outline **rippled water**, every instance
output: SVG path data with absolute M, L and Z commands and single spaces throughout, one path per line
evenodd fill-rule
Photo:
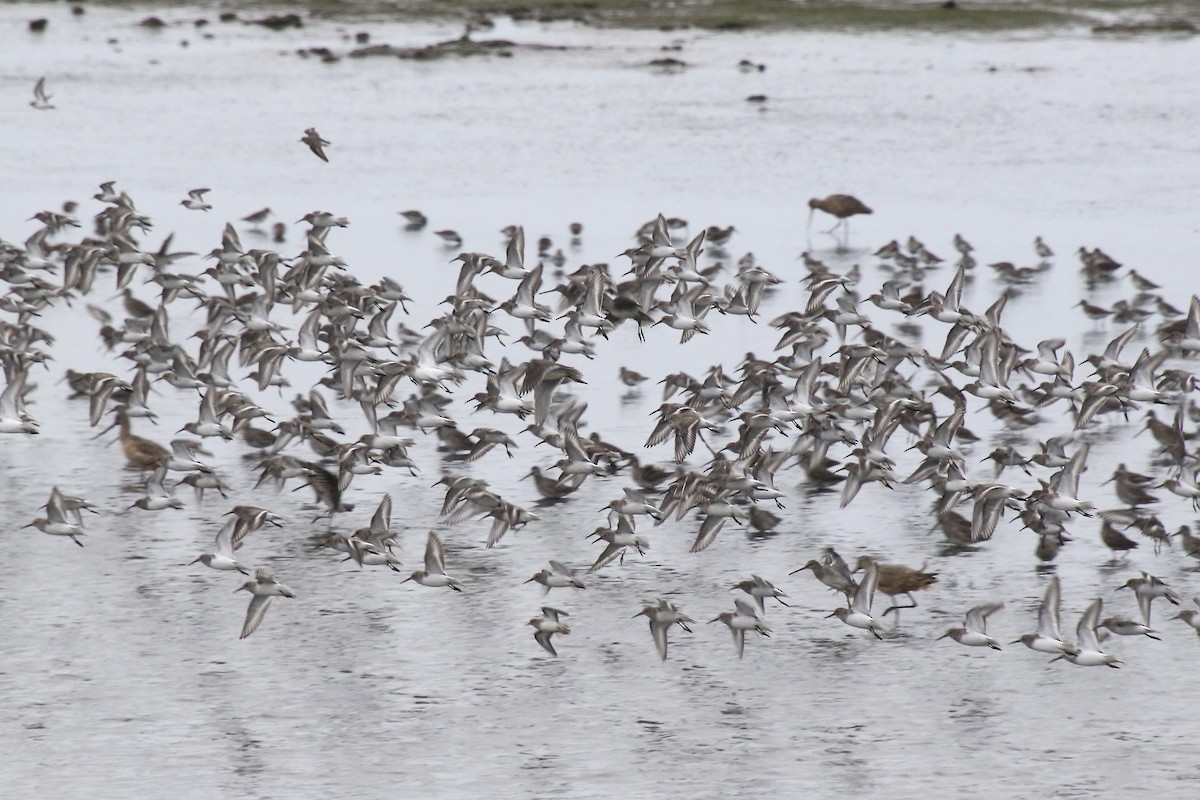
M 523 473 L 556 457 L 524 436 L 512 462 L 495 452 L 469 468 L 443 461 L 428 439 L 412 450 L 421 470 L 355 479 L 336 529 L 361 527 L 385 491 L 395 498 L 406 569 L 416 569 L 443 495 L 429 486 L 445 471 L 469 471 L 542 518 L 485 550 L 486 522 L 445 527 L 449 566 L 469 583 L 461 596 L 418 587 L 385 570 L 359 570 L 312 546 L 310 492 L 252 492 L 257 473 L 241 442 L 214 445 L 214 462 L 234 490 L 174 512 L 126 511 L 141 491 L 110 438 L 93 441 L 85 401 L 67 400 L 64 369 L 129 371 L 96 343 L 96 324 L 77 303 L 48 310 L 37 323 L 59 337 L 32 401 L 43 435 L 0 440 L 5 558 L 1 558 L 0 781 L 15 796 L 331 797 L 434 796 L 740 796 L 758 792 L 954 797 L 985 791 L 1008 797 L 1177 794 L 1189 779 L 1194 714 L 1179 698 L 1200 647 L 1190 630 L 1156 609 L 1163 642 L 1120 640 L 1105 645 L 1127 662 L 1121 671 L 1073 669 L 1017 647 L 979 653 L 934 638 L 979 601 L 1008 601 L 992 624 L 1003 642 L 1031 630 L 1046 574 L 1032 554 L 1034 539 L 1010 520 L 979 550 L 950 556 L 929 527 L 928 495 L 918 488 L 868 486 L 845 511 L 792 470 L 779 474 L 787 511 L 774 535 L 748 535 L 729 525 L 706 553 L 689 555 L 695 519 L 648 529 L 651 551 L 594 575 L 586 591 L 549 597 L 571 612 L 572 633 L 549 659 L 522 625 L 543 603 L 540 587 L 521 584 L 550 558 L 586 566 L 599 550 L 585 540 L 628 477 L 593 478 L 570 502 L 542 507 Z M 467 249 L 501 253 L 506 223 L 551 236 L 574 265 L 615 259 L 640 224 L 661 211 L 701 226 L 736 224 L 730 256 L 747 253 L 788 280 L 770 299 L 762 319 L 804 304 L 797 253 L 813 250 L 836 271 L 862 264 L 864 295 L 885 278 L 870 251 L 913 233 L 946 258 L 955 231 L 975 242 L 981 260 L 1033 264 L 1032 238 L 1039 233 L 1059 252 L 1052 270 L 1009 302 L 1004 327 L 1023 345 L 1064 334 L 1077 355 L 1099 351 L 1121 328 L 1096 326 L 1070 307 L 1083 297 L 1105 305 L 1133 293 L 1126 281 L 1086 294 L 1072 250 L 1096 245 L 1160 283 L 1173 304 L 1186 308 L 1197 244 L 1198 107 L 1189 101 L 1200 43 L 1184 40 L 1099 41 L 1069 33 L 1035 37 L 659 33 L 503 26 L 494 35 L 570 49 L 430 63 L 368 58 L 327 64 L 293 54 L 301 46 L 351 47 L 344 37 L 363 27 L 378 41 L 414 46 L 458 35 L 439 26 L 317 26 L 278 35 L 239 26 L 136 28 L 129 12 L 94 9 L 78 20 L 56 7 L 46 36 L 26 35 L 27 6 L 0 7 L 0 236 L 21 242 L 34 228 L 27 218 L 114 179 L 156 223 L 150 245 L 174 230 L 178 247 L 205 253 L 218 244 L 222 225 L 267 204 L 286 222 L 321 207 L 353 220 L 328 241 L 365 283 L 390 274 L 414 296 L 410 326 L 425 324 L 458 275 L 430 229 L 457 228 Z M 588 427 L 639 453 L 660 399 L 656 387 L 625 397 L 613 380 L 620 364 L 659 378 L 771 352 L 778 332 L 731 316 L 685 347 L 661 327 L 643 344 L 623 328 L 584 364 Z M 806 574 L 786 576 L 825 546 L 938 570 L 940 579 L 883 643 L 824 618 L 836 602 Z M 1078 521 L 1053 568 L 1064 580 L 1064 627 L 1097 595 L 1114 611 L 1136 615 L 1133 598 L 1111 590 L 1144 568 L 1190 596 L 1199 583 L 1191 559 L 1174 549 L 1155 556 L 1147 542 L 1124 563 L 1111 564 L 1093 521 Z M 254 637 L 237 640 L 246 602 L 233 577 L 186 564 L 210 546 L 222 512 L 238 502 L 268 506 L 289 522 L 254 533 L 242 552 L 298 590 L 297 600 L 277 600 Z M 784 587 L 793 607 L 768 609 L 774 637 L 750 641 L 740 662 L 722 625 L 672 633 L 670 660 L 660 664 L 643 619 L 630 619 L 645 600 L 670 596 L 700 621 L 732 606 L 729 585 L 755 572 Z M 1117 504 L 1104 481 L 1118 461 L 1149 471 L 1151 442 L 1136 417 L 1095 430 L 1084 494 L 1102 508 Z M 21 529 L 55 485 L 99 504 L 85 547 Z M 877 210 L 853 221 L 849 252 L 804 226 L 805 200 L 839 190 L 856 193 Z M 164 387 L 151 401 L 162 420 L 134 430 L 163 442 L 196 412 L 193 396 Z M 982 268 L 965 301 L 983 309 L 1003 290 Z M 1165 493 L 1160 513 L 1169 530 L 1195 519 L 1188 503 Z M 179 341 L 204 321 L 181 300 L 172 307 L 172 335 Z M 296 141 L 312 125 L 333 142 L 324 165 Z M 416 206 L 432 219 L 426 233 L 402 232 L 395 211 Z M 42 114 L 24 106 L 42 74 L 58 108 Z M 177 204 L 192 187 L 211 186 L 209 215 Z M 351 439 L 364 431 L 357 406 L 333 404 Z M 463 426 L 521 427 L 459 406 Z M 1001 433 L 973 416 L 980 460 Z M 1052 411 L 1022 445 L 1070 427 Z M 676 75 L 645 66 L 665 54 L 692 65 Z M 291 392 L 258 396 L 283 419 Z M 942 326 L 926 324 L 921 346 L 941 349 Z M 93 302 L 118 310 L 105 278 Z M 318 376 L 289 366 L 297 392 Z M 742 57 L 767 64 L 766 72 L 738 72 Z M 567 243 L 572 220 L 586 225 L 579 246 Z M 512 284 L 487 277 L 483 289 L 507 294 Z M 885 331 L 897 320 L 866 306 Z M 304 246 L 296 227 L 282 252 Z M 898 455 L 902 474 L 918 462 Z M 944 269 L 926 287 L 944 288 Z

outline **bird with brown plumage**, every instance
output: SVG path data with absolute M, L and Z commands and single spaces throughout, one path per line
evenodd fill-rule
M 96 436 L 100 436 L 115 427 L 120 427 L 119 440 L 128 463 L 139 470 L 148 470 L 155 469 L 169 459 L 170 453 L 166 448 L 148 439 L 132 434 L 129 419 L 124 408 L 119 406 L 115 411 L 115 422 Z
M 853 196 L 845 194 L 833 194 L 823 198 L 811 198 L 808 202 L 810 210 L 808 222 L 810 229 L 814 211 L 819 210 L 835 217 L 840 221 L 827 232 L 831 232 L 844 225 L 848 233 L 848 219 L 852 216 L 856 215 L 873 213 L 872 209 Z
M 917 608 L 917 603 L 911 592 L 928 588 L 937 582 L 936 573 L 926 572 L 924 568 L 916 569 L 898 564 L 888 564 L 876 563 L 878 574 L 878 591 L 892 598 L 894 604 L 883 612 L 884 617 L 889 612 L 907 608 Z M 855 571 L 863 570 L 873 560 L 868 556 L 859 556 Z M 910 600 L 911 605 L 895 605 L 895 597 L 905 595 Z

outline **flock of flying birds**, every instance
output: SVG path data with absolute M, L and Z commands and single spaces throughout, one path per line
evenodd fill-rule
M 642 227 L 617 268 L 600 262 L 565 271 L 563 254 L 544 239 L 530 267 L 523 228 L 509 227 L 503 256 L 463 251 L 445 311 L 417 330 L 392 318 L 410 299 L 393 278 L 363 286 L 329 247 L 330 234 L 350 222 L 324 210 L 308 213 L 301 253 L 245 248 L 230 223 L 200 272 L 183 270 L 200 256 L 145 245 L 153 221 L 111 182 L 101 185 L 91 235 L 74 238 L 76 204 L 34 215 L 41 226 L 21 245 L 0 241 L 0 358 L 7 383 L 0 398 L 0 434 L 39 433 L 28 370 L 49 360 L 54 336 L 37 325 L 42 308 L 115 288 L 123 297 L 123 319 L 89 303 L 105 346 L 126 366 L 122 373 L 65 371 L 73 395 L 87 399 L 92 427 L 110 418 L 129 466 L 145 474 L 145 494 L 131 506 L 150 513 L 184 506 L 174 486 L 226 493 L 206 444 L 239 438 L 259 457 L 261 476 L 254 491 L 306 482 L 330 519 L 353 510 L 342 498 L 354 479 L 396 469 L 417 474 L 409 449 L 434 444 L 462 469 L 444 471 L 440 530 L 471 519 L 490 519 L 487 547 L 540 518 L 469 474 L 466 464 L 511 453 L 519 442 L 500 428 L 460 426 L 447 412 L 468 382 L 479 385 L 473 414 L 519 418 L 526 441 L 545 444 L 557 458 L 529 474 L 545 502 L 568 502 L 588 479 L 625 482 L 592 536 L 602 547 L 587 574 L 619 564 L 650 547 L 646 527 L 694 513 L 699 521 L 692 552 L 706 551 L 728 525 L 769 532 L 786 512 L 776 474 L 788 469 L 804 485 L 839 493 L 844 508 L 869 484 L 929 493 L 937 525 L 951 548 L 983 547 L 1007 517 L 1031 531 L 1037 559 L 1053 561 L 1080 517 L 1100 516 L 1102 540 L 1117 556 L 1147 540 L 1158 550 L 1177 539 L 1188 556 L 1200 557 L 1200 540 L 1185 526 L 1171 534 L 1152 509 L 1166 500 L 1200 511 L 1191 359 L 1200 349 L 1200 298 L 1178 311 L 1156 292 L 1156 284 L 1097 250 L 1078 252 L 1088 285 L 1131 282 L 1136 296 L 1107 309 L 1080 303 L 1087 316 L 1128 325 L 1102 352 L 1078 359 L 1059 338 L 1024 347 L 1001 324 L 1008 290 L 980 314 L 963 306 L 963 289 L 979 270 L 970 244 L 956 235 L 953 267 L 915 240 L 889 243 L 874 254 L 889 279 L 864 298 L 859 266 L 840 274 L 805 252 L 805 307 L 760 321 L 762 300 L 786 279 L 745 256 L 725 266 L 733 228 L 709 227 L 684 242 L 675 240 L 687 223 L 661 216 Z M 670 446 L 669 464 L 654 464 L 586 430 L 585 405 L 569 389 L 586 380 L 581 367 L 620 328 L 646 342 L 678 334 L 682 347 L 729 315 L 748 317 L 777 340 L 770 361 L 750 354 L 731 372 L 716 364 L 705 375 L 663 374 L 664 395 L 644 447 Z M 880 639 L 892 634 L 883 621 L 890 612 L 918 606 L 912 594 L 936 583 L 936 573 L 861 556 L 852 568 L 830 547 L 802 567 L 845 600 L 828 615 Z M 1153 599 L 1182 600 L 1163 580 L 1144 572 L 1124 584 L 1136 595 L 1142 620 L 1102 615 L 1101 599 L 1087 606 L 1071 644 L 1060 634 L 1060 581 L 1050 578 L 1034 632 L 1017 640 L 1032 649 L 1084 666 L 1121 663 L 1101 648 L 1106 635 L 1158 637 L 1149 624 Z M 1141 418 L 1158 445 L 1151 476 L 1120 467 L 1110 478 L 1124 507 L 1098 512 L 1080 488 L 1094 429 Z M 265 569 L 252 570 L 237 554 L 249 535 L 283 519 L 264 507 L 240 505 L 230 510 L 212 548 L 191 563 L 244 575 L 251 598 L 240 636 L 259 628 L 273 597 L 297 594 Z M 365 528 L 327 534 L 322 543 L 362 567 L 400 569 L 390 495 L 386 494 Z M 757 574 L 734 586 L 747 595 L 711 621 L 728 625 L 741 656 L 747 631 L 769 636 L 765 603 L 788 595 Z M 969 470 L 970 417 L 991 416 L 1012 443 L 1041 421 L 1057 431 L 1025 452 L 1008 443 L 989 454 L 995 473 L 984 477 Z M 164 386 L 198 396 L 197 417 L 167 447 L 132 431 L 155 419 L 150 392 Z M 83 545 L 89 501 L 52 488 L 44 516 L 26 526 Z M 318 385 L 297 396 L 289 419 L 259 405 L 245 390 L 287 386 L 286 367 L 297 360 L 326 370 Z M 422 586 L 463 591 L 437 531 L 428 532 L 423 568 L 405 578 Z M 967 646 L 999 648 L 986 623 L 1002 602 L 973 607 L 944 637 Z M 695 623 L 676 603 L 663 599 L 643 606 L 657 651 L 666 660 L 669 631 Z M 529 623 L 539 646 L 556 656 L 553 637 L 570 633 L 567 612 L 548 604 Z M 1036 266 L 989 265 L 997 280 L 1010 287 L 1035 281 L 1052 263 L 1052 251 L 1038 238 Z M 585 574 L 555 560 L 528 580 L 551 590 L 584 589 Z M 180 299 L 205 309 L 202 329 L 173 335 L 171 312 Z M 902 427 L 924 460 L 908 475 L 896 472 L 894 434 Z M 918 317 L 940 325 L 945 341 L 936 353 L 910 345 Z M 809 203 L 844 220 L 869 208 L 844 194 Z M 362 412 L 349 436 L 328 410 L 325 393 Z M 323 161 L 328 142 L 310 127 L 302 140 Z M 157 286 L 158 298 L 147 304 L 132 293 L 134 281 Z M 210 210 L 199 188 L 181 202 L 190 210 Z M 1002 481 L 1005 469 L 1021 470 L 1031 481 L 1019 487 Z M 1200 632 L 1200 610 L 1185 609 L 1176 616 Z M 622 367 L 619 381 L 634 388 L 648 379 Z M 426 225 L 424 214 L 402 211 L 410 230 Z M 293 336 L 279 319 L 288 312 L 303 319 Z M 271 215 L 264 209 L 244 219 L 255 229 Z M 1153 344 L 1132 355 L 1126 346 L 1152 337 Z M 241 379 L 231 373 L 232 363 L 255 369 Z M 462 240 L 449 230 L 437 232 L 453 248 Z M 559 276 L 552 288 L 542 283 L 547 266 Z M 893 601 L 881 612 L 874 601 L 880 591 Z M 40 80 L 36 100 L 49 103 Z

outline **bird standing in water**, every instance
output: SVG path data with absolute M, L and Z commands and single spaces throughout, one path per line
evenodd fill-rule
M 835 217 L 840 221 L 827 232 L 831 232 L 843 226 L 848 235 L 848 220 L 851 216 L 874 213 L 872 209 L 853 196 L 845 194 L 833 194 L 823 198 L 811 198 L 808 202 L 810 210 L 807 226 L 811 228 L 812 215 L 817 209 Z

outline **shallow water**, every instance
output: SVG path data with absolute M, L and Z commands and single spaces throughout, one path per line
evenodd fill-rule
M 90 439 L 86 407 L 57 382 L 64 369 L 129 371 L 95 343 L 96 324 L 77 304 L 50 309 L 37 324 L 59 337 L 30 407 L 44 433 L 0 440 L 7 558 L 0 559 L 0 615 L 6 635 L 0 667 L 0 781 L 16 796 L 328 797 L 333 796 L 738 796 L 765 791 L 957 798 L 987 786 L 1011 798 L 1165 792 L 1190 779 L 1192 711 L 1176 698 L 1200 646 L 1189 629 L 1154 610 L 1164 641 L 1109 641 L 1123 671 L 1074 669 L 1015 647 L 979 653 L 934 638 L 976 602 L 1007 600 L 992 626 L 1003 642 L 1031 630 L 1044 581 L 1029 534 L 1007 519 L 989 544 L 953 557 L 943 551 L 921 489 L 868 486 L 845 511 L 791 469 L 778 476 L 787 509 L 777 534 L 752 537 L 729 525 L 706 553 L 689 555 L 695 519 L 649 529 L 650 553 L 596 573 L 585 592 L 548 598 L 571 612 L 572 636 L 556 638 L 560 658 L 547 658 L 523 624 L 544 601 L 528 578 L 551 558 L 586 566 L 599 550 L 584 539 L 628 478 L 591 479 L 577 496 L 486 551 L 486 523 L 437 526 L 442 469 L 485 477 L 502 496 L 534 509 L 537 494 L 519 476 L 556 458 L 524 436 L 512 462 L 495 452 L 470 467 L 445 463 L 427 438 L 413 450 L 421 476 L 394 470 L 353 481 L 337 530 L 362 526 L 385 491 L 395 498 L 406 570 L 418 568 L 426 530 L 438 526 L 468 590 L 459 596 L 414 586 L 385 570 L 360 570 L 313 549 L 309 491 L 251 492 L 257 473 L 241 442 L 212 446 L 232 493 L 161 514 L 125 511 L 140 492 L 117 447 Z M 660 212 L 739 230 L 729 246 L 786 278 L 757 323 L 713 318 L 714 333 L 683 346 L 661 327 L 643 344 L 623 328 L 585 364 L 586 428 L 640 453 L 660 397 L 655 387 L 624 399 L 613 381 L 619 364 L 659 378 L 769 353 L 778 336 L 764 321 L 806 301 L 797 253 L 813 250 L 838 271 L 862 264 L 864 295 L 885 279 L 869 253 L 885 241 L 914 234 L 947 259 L 955 231 L 976 243 L 979 260 L 1033 264 L 1032 238 L 1040 233 L 1059 252 L 1052 270 L 1009 302 L 1003 325 L 1023 345 L 1063 334 L 1077 355 L 1100 351 L 1121 326 L 1098 327 L 1069 307 L 1083 297 L 1105 305 L 1133 293 L 1126 281 L 1087 294 L 1072 250 L 1097 246 L 1153 279 L 1181 309 L 1195 288 L 1199 108 L 1189 101 L 1200 44 L 1186 40 L 1098 41 L 1086 36 L 954 37 L 925 34 L 680 34 L 501 25 L 494 35 L 571 48 L 431 64 L 372 58 L 325 64 L 293 54 L 301 46 L 351 47 L 333 25 L 277 34 L 235 26 L 142 31 L 128 12 L 93 8 L 80 20 L 55 7 L 47 37 L 25 34 L 26 6 L 0 8 L 0 236 L 20 242 L 35 228 L 26 218 L 114 179 L 156 223 L 150 247 L 175 230 L 177 247 L 204 253 L 218 245 L 222 225 L 267 204 L 286 222 L 320 207 L 351 218 L 328 242 L 365 284 L 390 274 L 414 296 L 409 326 L 430 320 L 458 274 L 432 229 L 457 228 L 467 249 L 501 254 L 506 223 L 551 236 L 575 265 L 616 259 L 640 224 Z M 785 576 L 826 546 L 938 570 L 940 579 L 883 643 L 824 618 L 836 602 L 807 575 Z M 1176 549 L 1154 556 L 1148 541 L 1125 562 L 1112 565 L 1091 521 L 1079 520 L 1053 568 L 1064 580 L 1064 628 L 1097 595 L 1109 611 L 1137 615 L 1133 598 L 1111 590 L 1144 568 L 1189 597 L 1199 584 L 1192 561 Z M 220 513 L 240 502 L 269 506 L 289 523 L 254 533 L 242 552 L 298 590 L 297 600 L 277 600 L 254 637 L 236 640 L 246 602 L 232 577 L 185 564 L 210 547 Z M 722 625 L 672 632 L 670 660 L 660 664 L 643 620 L 631 618 L 645 600 L 670 596 L 701 621 L 731 606 L 729 586 L 755 572 L 783 586 L 793 607 L 768 609 L 773 638 L 750 640 L 740 662 Z M 1084 493 L 1102 509 L 1117 502 L 1103 482 L 1118 461 L 1149 471 L 1151 443 L 1136 418 L 1095 430 Z M 53 484 L 98 503 L 85 548 L 17 528 L 33 519 Z M 853 219 L 849 253 L 804 222 L 807 197 L 841 190 L 863 197 L 877 213 Z M 134 430 L 162 442 L 196 413 L 192 395 L 166 388 L 151 403 L 162 419 Z M 374 25 L 372 40 L 412 46 L 455 36 L 451 27 Z M 982 266 L 965 302 L 982 309 L 1003 291 Z M 1169 530 L 1195 519 L 1187 502 L 1164 493 L 1160 513 Z M 311 125 L 333 142 L 325 165 L 296 140 Z M 1000 432 L 972 416 L 975 460 L 989 452 Z M 426 232 L 403 232 L 395 212 L 416 206 L 431 217 Z M 24 106 L 42 74 L 58 109 L 39 113 Z M 171 330 L 178 341 L 204 321 L 175 303 Z M 178 206 L 194 186 L 212 187 L 208 215 Z M 463 428 L 522 426 L 457 407 Z M 357 406 L 331 403 L 353 439 L 363 430 Z M 672 75 L 645 66 L 665 54 L 693 65 Z M 261 394 L 261 403 L 286 417 L 290 392 Z M 922 347 L 941 349 L 941 325 L 925 323 Z M 119 313 L 107 278 L 91 300 Z M 1070 426 L 1049 414 L 1029 440 Z M 288 367 L 296 392 L 319 375 Z M 586 225 L 578 248 L 567 243 L 571 220 Z M 742 57 L 768 64 L 765 73 L 737 71 Z M 479 283 L 497 295 L 513 288 L 494 276 Z M 282 253 L 304 246 L 296 225 Z M 889 314 L 863 308 L 890 332 Z M 945 268 L 926 287 L 944 289 Z M 902 474 L 918 460 L 897 455 Z M 246 246 L 272 246 L 243 232 Z

